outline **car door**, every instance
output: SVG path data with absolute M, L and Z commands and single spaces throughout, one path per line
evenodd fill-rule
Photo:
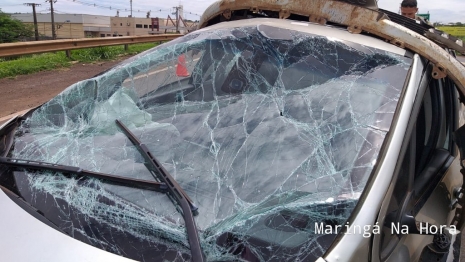
M 432 65 L 428 64 L 424 72 L 411 117 L 402 152 L 397 163 L 395 175 L 380 212 L 378 222 L 382 229 L 379 235 L 374 236 L 372 251 L 374 261 L 414 261 L 427 259 L 437 261 L 446 259 L 455 236 L 451 237 L 450 230 L 454 227 L 449 227 L 454 215 L 457 202 L 457 196 L 462 184 L 462 179 L 457 151 L 452 135 L 458 124 L 458 99 L 453 82 L 449 78 L 437 79 L 431 78 Z

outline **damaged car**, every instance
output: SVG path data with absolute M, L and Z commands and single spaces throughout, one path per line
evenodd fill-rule
M 434 28 L 377 8 L 375 0 L 359 5 L 342 1 L 308 1 L 222 0 L 210 6 L 201 18 L 199 29 L 133 57 L 97 76 L 74 84 L 46 103 L 0 126 L 0 250 L 5 261 L 391 261 L 418 261 L 426 258 L 441 261 L 458 261 L 462 226 L 463 186 L 461 151 L 465 137 L 461 112 L 464 95 L 465 73 L 453 50 L 461 50 L 458 42 L 442 39 Z

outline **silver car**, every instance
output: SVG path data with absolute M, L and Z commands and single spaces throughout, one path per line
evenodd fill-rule
M 104 73 L 73 85 L 45 104 L 0 126 L 0 252 L 2 261 L 396 261 L 458 261 L 460 252 L 460 233 L 462 229 L 463 183 L 460 150 L 465 141 L 460 100 L 464 97 L 465 73 L 451 49 L 461 50 L 459 43 L 444 38 L 432 28 L 377 8 L 374 1 L 361 6 L 343 2 L 318 0 L 308 1 L 222 0 L 208 8 L 200 21 L 199 30 L 133 57 Z

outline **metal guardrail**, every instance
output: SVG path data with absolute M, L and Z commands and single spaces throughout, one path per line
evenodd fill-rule
M 98 38 L 66 39 L 62 40 L 35 41 L 0 44 L 0 57 L 5 57 L 41 53 L 87 48 L 104 46 L 121 45 L 162 41 L 168 41 L 183 36 L 182 34 L 163 34 L 159 35 L 129 36 L 118 37 Z

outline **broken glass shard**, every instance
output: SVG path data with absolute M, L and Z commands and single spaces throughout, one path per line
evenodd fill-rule
M 200 215 L 195 220 L 203 251 L 208 261 L 235 261 L 240 260 L 263 261 L 310 260 L 321 256 L 335 238 L 334 234 L 316 234 L 315 223 L 333 226 L 344 224 L 356 205 L 376 162 L 393 117 L 412 59 L 383 49 L 326 36 L 289 28 L 285 21 L 261 23 L 255 18 L 256 25 L 236 26 L 232 22 L 215 29 L 204 29 L 140 54 L 101 75 L 75 84 L 36 110 L 18 129 L 13 146 L 8 154 L 12 157 L 79 167 L 88 170 L 143 180 L 154 179 L 146 167 L 144 159 L 114 124 L 114 119 L 121 119 L 161 163 L 198 206 Z M 8 173 L 15 181 L 0 182 L 19 195 L 70 236 L 99 248 L 140 261 L 183 261 L 191 258 L 183 217 L 165 194 L 104 183 L 94 179 L 80 181 L 57 172 L 46 174 L 29 171 L 22 172 L 0 171 L 0 177 Z M 182 70 L 177 70 L 180 55 L 184 57 Z M 342 30 L 326 27 L 325 31 L 337 30 L 344 34 Z

